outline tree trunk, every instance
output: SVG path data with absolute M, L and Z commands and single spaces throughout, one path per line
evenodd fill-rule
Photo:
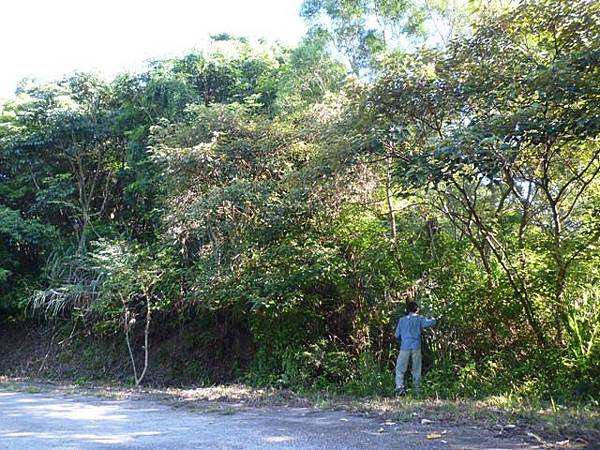
M 146 318 L 144 332 L 144 365 L 141 374 L 138 376 L 137 366 L 131 342 L 130 329 L 129 310 L 128 310 L 124 300 L 123 301 L 125 312 L 124 322 L 126 342 L 132 366 L 135 386 L 138 387 L 144 378 L 148 368 L 149 362 L 149 334 L 151 319 L 151 306 L 149 298 L 147 298 Z
M 391 188 L 392 184 L 392 174 L 391 169 L 392 163 L 392 159 L 389 154 L 386 158 L 386 181 L 385 185 L 386 193 L 386 198 L 388 210 L 388 214 L 390 222 L 391 230 L 392 241 L 395 243 L 397 239 L 396 221 L 392 201 L 392 192 Z

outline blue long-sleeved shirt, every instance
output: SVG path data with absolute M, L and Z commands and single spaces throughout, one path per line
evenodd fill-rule
M 400 350 L 415 350 L 421 348 L 421 332 L 423 328 L 434 326 L 436 323 L 436 319 L 428 319 L 415 313 L 411 313 L 399 319 L 395 332 L 395 336 L 400 340 Z

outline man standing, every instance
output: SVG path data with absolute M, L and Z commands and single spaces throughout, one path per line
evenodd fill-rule
M 419 308 L 416 302 L 411 302 L 407 304 L 407 315 L 401 318 L 396 326 L 395 335 L 400 340 L 400 349 L 396 364 L 395 382 L 396 386 L 396 393 L 403 396 L 406 392 L 404 385 L 404 376 L 408 366 L 409 359 L 412 359 L 412 371 L 413 389 L 418 393 L 420 385 L 422 359 L 421 348 L 421 333 L 422 329 L 436 325 L 436 319 L 428 319 L 418 314 Z

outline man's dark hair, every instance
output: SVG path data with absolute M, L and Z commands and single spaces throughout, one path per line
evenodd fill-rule
M 407 313 L 414 313 L 418 312 L 419 308 L 418 304 L 416 302 L 412 301 L 408 303 L 407 303 L 406 307 Z

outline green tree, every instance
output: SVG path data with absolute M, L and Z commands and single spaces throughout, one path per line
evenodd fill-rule
M 598 236 L 597 222 L 589 220 L 596 198 L 599 171 L 597 91 L 598 63 L 593 42 L 598 42 L 597 4 L 583 1 L 578 3 L 542 2 L 524 4 L 513 13 L 493 19 L 471 38 L 451 45 L 447 53 L 426 55 L 412 66 L 391 69 L 381 82 L 373 101 L 382 105 L 381 110 L 392 123 L 400 124 L 400 138 L 396 145 L 399 185 L 429 188 L 434 195 L 435 204 L 472 243 L 479 253 L 491 284 L 494 278 L 492 261 L 499 265 L 539 340 L 547 343 L 548 315 L 551 311 L 556 341 L 560 342 L 575 298 L 567 296 L 565 290 L 572 265 L 590 256 Z

